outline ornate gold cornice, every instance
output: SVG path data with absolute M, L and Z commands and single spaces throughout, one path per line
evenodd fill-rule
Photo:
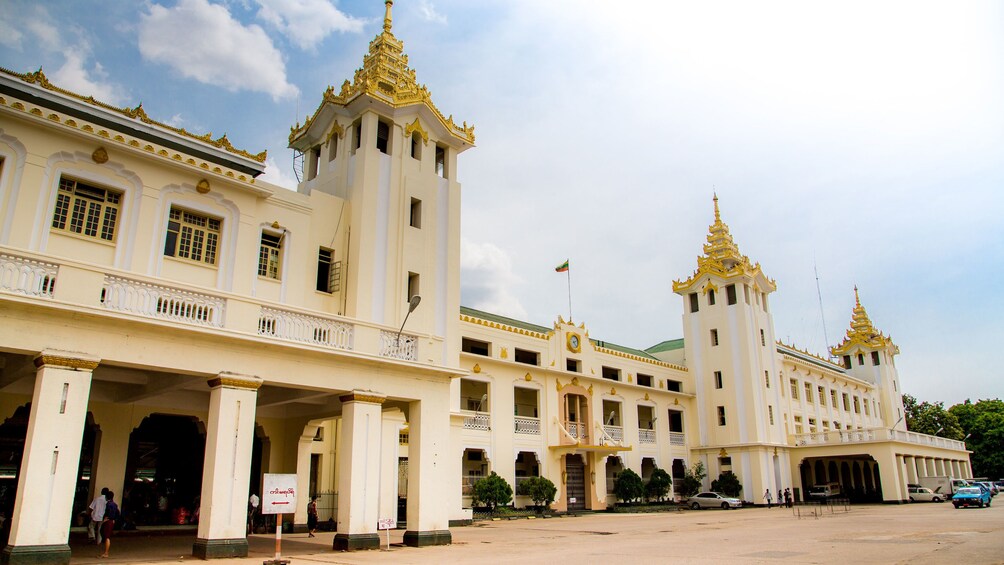
M 207 385 L 211 388 L 223 387 L 257 391 L 263 383 L 262 379 L 257 377 L 228 373 L 223 373 L 207 380 Z
M 47 78 L 40 67 L 35 73 L 18 73 L 0 66 L 0 71 L 30 84 L 36 84 L 42 88 L 68 96 L 84 102 L 90 105 L 112 111 L 147 124 L 166 129 L 186 137 L 200 141 L 234 154 L 242 156 L 260 163 L 266 162 L 267 150 L 254 154 L 234 147 L 230 142 L 225 134 L 214 140 L 211 133 L 196 135 L 183 128 L 177 128 L 152 119 L 147 115 L 141 104 L 133 108 L 120 108 L 99 101 L 90 96 L 85 97 L 74 92 L 53 85 Z
M 460 321 L 470 323 L 517 334 L 547 340 L 554 332 L 543 333 L 516 327 L 463 314 L 460 314 Z
M 339 399 L 342 403 L 355 402 L 367 403 L 381 405 L 386 401 L 386 397 L 374 393 L 356 392 L 352 392 L 352 393 L 340 396 Z
M 688 368 L 678 365 L 655 359 L 651 359 L 633 354 L 623 352 L 596 345 L 595 340 L 593 343 L 595 351 L 606 354 L 636 361 L 642 362 L 660 367 L 669 368 L 683 372 L 688 372 Z
M 428 134 L 425 129 L 421 125 L 418 117 L 410 124 L 405 127 L 404 134 L 405 138 L 409 138 L 413 133 L 418 133 L 423 140 L 423 144 L 427 144 L 429 138 Z
M 392 34 L 391 6 L 394 2 L 387 0 L 383 31 L 370 42 L 368 54 L 364 56 L 362 67 L 356 70 L 351 83 L 347 80 L 343 82 L 339 94 L 335 95 L 333 87 L 329 86 L 324 92 L 321 103 L 312 116 L 308 117 L 302 126 L 298 123 L 292 127 L 289 137 L 290 144 L 306 132 L 327 103 L 344 107 L 357 97 L 366 95 L 379 100 L 395 108 L 424 104 L 436 117 L 452 136 L 462 141 L 475 144 L 474 126 L 463 122 L 461 127 L 455 123 L 452 115 L 446 118 L 433 103 L 428 89 L 417 82 L 415 71 L 408 66 L 408 57 L 403 51 L 403 43 Z
M 34 358 L 34 364 L 36 368 L 40 368 L 44 366 L 49 366 L 73 369 L 78 370 L 93 371 L 99 364 L 99 360 L 96 359 L 73 357 L 66 354 L 43 352 Z
M 38 119 L 44 119 L 102 139 L 102 142 L 113 141 L 176 163 L 182 163 L 203 172 L 209 171 L 233 180 L 254 184 L 256 180 L 252 176 L 215 165 L 206 160 L 194 158 L 166 148 L 162 146 L 156 146 L 136 137 L 128 137 L 88 123 L 79 123 L 77 119 L 50 112 L 47 116 L 40 107 L 0 97 L 0 105 L 31 115 Z M 6 69 L 0 68 L 0 71 L 10 73 Z
M 857 287 L 855 285 L 855 306 L 852 312 L 852 319 L 850 328 L 846 331 L 846 336 L 841 344 L 831 349 L 832 354 L 838 356 L 847 354 L 858 347 L 875 350 L 892 347 L 894 354 L 898 353 L 898 349 L 889 337 L 885 336 L 874 327 L 860 301 Z
M 776 282 L 766 277 L 761 270 L 759 263 L 752 263 L 748 257 L 741 254 L 730 233 L 728 226 L 721 219 L 717 195 L 713 197 L 714 204 L 715 222 L 709 226 L 708 243 L 703 246 L 704 255 L 698 257 L 698 268 L 687 280 L 683 281 L 674 280 L 673 285 L 674 292 L 681 292 L 689 289 L 700 279 L 705 275 L 713 275 L 726 280 L 745 276 L 751 278 L 763 277 L 768 287 L 772 292 L 777 289 Z

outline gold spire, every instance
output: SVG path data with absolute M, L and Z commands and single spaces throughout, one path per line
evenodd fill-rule
M 292 126 L 289 140 L 291 145 L 308 130 L 327 102 L 344 106 L 359 96 L 367 95 L 394 108 L 423 104 L 427 106 L 453 137 L 470 144 L 474 144 L 474 126 L 465 122 L 461 125 L 454 123 L 453 116 L 445 117 L 432 103 L 431 94 L 425 86 L 418 83 L 415 71 L 408 66 L 408 57 L 403 51 L 403 43 L 392 34 L 392 0 L 386 0 L 382 32 L 370 42 L 368 52 L 363 59 L 363 66 L 355 71 L 352 81 L 345 80 L 336 96 L 333 88 L 329 86 L 317 111 L 301 126 Z
M 831 350 L 834 355 L 845 355 L 857 346 L 873 349 L 881 349 L 893 345 L 891 338 L 885 336 L 874 327 L 860 301 L 858 289 L 855 284 L 854 290 L 855 294 L 855 306 L 852 311 L 852 318 L 850 326 L 842 343 Z
M 772 280 L 763 275 L 758 263 L 754 265 L 747 256 L 741 254 L 730 233 L 728 226 L 721 219 L 717 193 L 713 198 L 715 222 L 709 226 L 708 242 L 703 247 L 704 255 L 698 257 L 698 268 L 690 278 L 685 281 L 674 281 L 673 290 L 677 292 L 688 288 L 704 274 L 713 274 L 726 279 L 742 275 L 746 275 L 755 278 L 759 275 L 763 277 L 765 284 L 772 290 L 776 290 L 776 283 Z

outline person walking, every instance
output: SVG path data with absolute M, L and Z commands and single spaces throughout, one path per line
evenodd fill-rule
M 118 507 L 114 500 L 114 493 L 108 490 L 105 495 L 107 500 L 103 519 L 101 525 L 101 535 L 104 541 L 104 552 L 98 555 L 99 558 L 108 558 L 109 554 L 111 539 L 113 533 L 115 522 L 120 516 L 120 512 Z
M 91 521 L 88 525 L 88 539 L 94 541 L 99 546 L 102 540 L 101 533 L 101 525 L 105 515 L 107 502 L 106 495 L 108 491 L 107 487 L 101 489 L 100 494 L 96 496 L 89 506 L 90 512 L 90 517 Z
M 772 508 L 772 495 L 770 489 L 768 488 L 765 492 L 764 497 L 764 499 L 766 502 L 769 510 L 770 509 Z
M 307 506 L 307 511 L 308 533 L 308 537 L 316 537 L 314 533 L 317 527 L 318 521 L 317 505 L 316 504 L 317 496 L 312 496 Z
M 784 492 L 784 498 L 787 508 L 792 508 L 793 505 L 792 496 L 790 489 L 786 488 Z
M 256 519 L 257 519 L 258 508 L 260 503 L 260 499 L 254 492 L 249 496 L 248 511 L 248 534 L 254 533 Z

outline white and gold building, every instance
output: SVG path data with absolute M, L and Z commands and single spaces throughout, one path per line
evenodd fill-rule
M 766 490 L 830 481 L 890 503 L 906 500 L 906 484 L 919 475 L 970 475 L 964 444 L 905 431 L 892 341 L 875 330 L 859 303 L 845 341 L 833 351 L 843 366 L 775 342 L 768 297 L 777 286 L 737 249 L 718 211 L 696 273 L 673 287 L 684 302 L 683 337 L 642 351 L 592 339 L 586 326 L 559 318 L 550 328 L 460 307 L 458 155 L 474 145 L 474 127 L 443 116 L 417 78 L 393 33 L 389 0 L 383 27 L 351 81 L 325 92 L 313 116 L 292 128 L 288 145 L 303 155 L 303 179 L 295 193 L 259 181 L 265 157 L 234 148 L 225 136 L 198 135 L 155 121 L 141 107 L 119 109 L 61 89 L 38 73 L 0 72 L 0 416 L 0 510 L 10 519 L 2 563 L 67 563 L 69 528 L 83 524 L 81 513 L 102 486 L 112 489 L 127 518 L 139 525 L 198 520 L 193 554 L 203 558 L 245 556 L 248 494 L 261 494 L 263 473 L 297 474 L 299 504 L 285 520 L 305 524 L 308 494 L 322 494 L 321 518 L 337 522 L 334 549 L 376 548 L 378 518 L 398 518 L 410 546 L 450 543 L 450 525 L 470 520 L 470 485 L 493 470 L 517 487 L 525 476 L 547 476 L 558 485 L 557 510 L 602 509 L 612 502 L 613 477 L 627 467 L 646 477 L 658 466 L 679 477 L 685 466 L 704 460 L 712 477 L 729 468 L 739 475 L 748 501 Z

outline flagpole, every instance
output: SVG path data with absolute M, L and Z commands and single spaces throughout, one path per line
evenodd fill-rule
M 567 281 L 568 287 L 568 292 L 569 314 L 569 322 L 572 323 L 572 305 L 571 300 L 570 279 L 570 265 L 566 272 Z

